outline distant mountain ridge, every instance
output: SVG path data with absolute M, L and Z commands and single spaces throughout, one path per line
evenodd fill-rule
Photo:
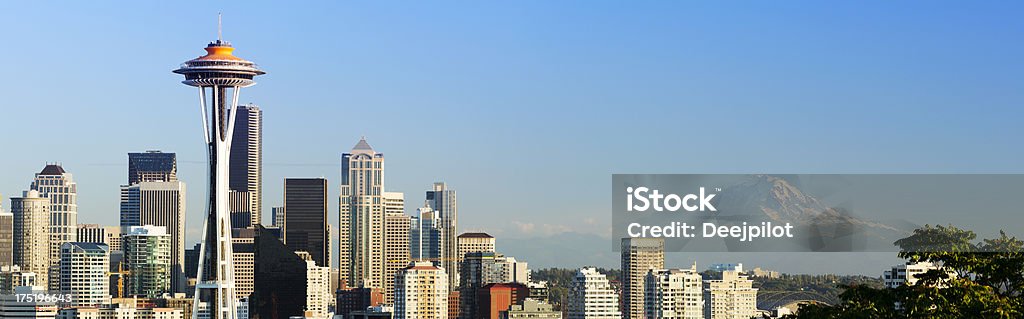
M 790 222 L 798 225 L 819 224 L 831 225 L 838 224 L 846 224 L 895 232 L 906 232 L 906 230 L 899 229 L 885 224 L 853 216 L 851 212 L 841 208 L 827 206 L 818 199 L 805 193 L 784 178 L 768 175 L 755 175 L 750 179 L 725 188 L 716 199 L 716 205 L 720 212 L 731 215 L 740 215 L 765 216 L 770 220 L 776 222 Z

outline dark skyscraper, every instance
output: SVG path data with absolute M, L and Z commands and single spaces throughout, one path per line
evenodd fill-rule
M 133 185 L 142 182 L 164 182 L 177 180 L 176 171 L 176 153 L 164 153 L 160 151 L 151 150 L 144 153 L 129 153 L 128 168 L 128 185 Z
M 268 235 L 263 227 L 257 226 L 258 230 L 254 242 L 254 289 L 249 301 L 250 319 L 284 319 L 293 316 L 302 316 L 306 305 L 306 263 L 291 248 L 284 245 L 274 236 Z
M 230 210 L 232 214 L 232 225 L 237 228 L 246 227 L 250 225 L 261 224 L 262 203 L 262 111 L 258 106 L 250 104 L 248 105 L 240 105 L 234 109 L 237 113 L 232 138 L 229 165 L 229 188 L 232 193 L 230 203 Z M 249 216 L 249 221 L 241 224 L 240 219 Z M 235 223 L 238 218 L 240 223 Z
M 329 266 L 330 258 L 328 241 L 327 206 L 327 180 L 323 178 L 286 178 L 284 188 L 284 205 L 285 213 L 284 242 L 290 248 L 296 251 L 307 251 L 318 266 L 325 267 Z

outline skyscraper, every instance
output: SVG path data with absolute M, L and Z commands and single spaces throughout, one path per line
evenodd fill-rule
M 384 191 L 384 154 L 376 152 L 362 137 L 349 153 L 343 153 L 339 205 L 340 225 L 339 229 L 341 280 L 346 280 L 350 287 L 384 288 L 385 258 L 384 253 L 385 212 L 383 195 Z
M 386 294 L 385 302 L 389 303 L 393 301 L 394 285 L 395 276 L 400 271 L 409 265 L 410 257 L 410 237 L 409 233 L 410 229 L 411 218 L 399 211 L 389 211 L 385 217 L 385 230 L 384 235 L 385 249 L 384 253 L 385 255 L 384 290 L 390 292 Z M 385 193 L 385 198 L 387 198 L 389 193 Z
M 74 181 L 71 174 L 66 172 L 59 164 L 47 164 L 40 172 L 36 174 L 30 188 L 39 192 L 40 196 L 48 198 L 50 203 L 50 246 L 49 250 L 51 266 L 56 266 L 60 260 L 61 248 L 62 243 L 76 241 L 77 233 L 77 185 Z
M 254 290 L 249 301 L 251 319 L 277 319 L 303 315 L 306 299 L 307 272 L 302 271 L 308 265 L 295 252 L 273 236 L 269 236 L 259 225 L 254 244 L 255 251 Z
M 124 228 L 148 225 L 165 227 L 170 236 L 171 262 L 171 292 L 183 292 L 186 285 L 183 269 L 184 261 L 184 241 L 185 233 L 184 224 L 186 203 L 185 198 L 186 188 L 185 183 L 180 181 L 158 182 L 145 181 L 129 186 L 121 186 L 121 200 L 120 225 Z
M 722 279 L 704 281 L 704 319 L 747 319 L 756 315 L 757 288 L 753 288 L 753 281 L 748 279 L 746 275 L 741 275 L 739 270 L 727 270 L 722 272 Z
M 0 198 L 0 267 L 9 266 L 13 265 L 14 233 L 14 215 L 9 212 L 4 211 L 2 207 L 2 198 Z
M 425 203 L 425 206 L 417 209 L 417 214 L 411 218 L 410 239 L 410 258 L 415 261 L 440 261 L 442 245 L 441 228 L 440 220 L 436 212 Z
M 441 253 L 439 265 L 448 271 L 449 279 L 449 287 L 458 287 L 460 277 L 458 271 L 460 257 L 457 236 L 459 235 L 457 227 L 457 208 L 456 191 L 448 188 L 446 183 L 440 182 L 435 182 L 432 189 L 426 192 L 426 202 L 436 213 L 440 221 Z
M 109 247 L 104 244 L 75 242 L 62 243 L 59 265 L 60 272 L 59 279 L 60 293 L 73 296 L 71 306 L 98 306 L 108 302 L 110 296 L 107 275 L 109 264 Z
M 704 314 L 703 289 L 702 275 L 696 270 L 696 263 L 689 269 L 666 269 L 650 271 L 646 277 L 645 284 L 645 311 L 647 318 L 682 319 L 703 319 Z
M 309 253 L 318 266 L 329 266 L 330 260 L 330 252 L 328 252 L 327 199 L 327 180 L 323 178 L 286 178 L 284 184 L 284 191 L 285 223 L 284 242 L 290 248 L 296 251 L 304 251 Z
M 253 227 L 248 228 L 236 228 L 232 229 L 233 261 L 235 282 L 235 293 L 236 299 L 248 298 L 252 294 L 254 287 L 255 255 L 255 240 L 259 228 Z
M 648 272 L 664 268 L 664 241 L 659 238 L 623 238 L 621 242 L 621 263 L 622 279 L 623 319 L 638 319 L 645 318 L 644 305 L 644 281 Z
M 176 168 L 176 153 L 164 153 L 158 150 L 151 150 L 143 153 L 128 153 L 128 181 L 127 185 L 133 185 L 140 182 L 177 181 Z
M 567 319 L 621 319 L 622 315 L 618 308 L 619 304 L 618 296 L 611 287 L 606 276 L 595 269 L 587 267 L 579 269 L 572 281 L 567 298 Z
M 243 196 L 244 201 L 232 201 L 231 212 L 248 212 L 250 217 L 249 225 L 261 224 L 262 210 L 262 110 L 257 106 L 252 104 L 236 106 L 233 110 L 235 118 L 229 164 L 229 190 L 238 193 L 248 193 Z
M 171 261 L 171 235 L 167 234 L 166 227 L 148 225 L 129 227 L 123 237 L 124 259 L 128 273 L 125 288 L 128 297 L 156 298 L 165 293 L 169 293 L 171 286 Z
M 495 238 L 487 233 L 477 232 L 470 232 L 459 235 L 456 240 L 457 242 L 457 252 L 458 250 L 457 260 L 461 263 L 464 259 L 465 255 L 472 252 L 495 252 Z
M 31 272 L 37 274 L 36 282 L 39 286 L 48 287 L 47 273 L 51 264 L 50 247 L 50 208 L 49 199 L 42 197 L 37 190 L 24 191 L 22 197 L 11 197 L 11 212 L 14 218 L 13 227 L 14 232 L 13 257 L 14 264 L 20 266 L 22 272 Z
M 444 269 L 435 266 L 430 262 L 413 262 L 396 276 L 394 319 L 448 319 L 448 296 L 447 275 Z

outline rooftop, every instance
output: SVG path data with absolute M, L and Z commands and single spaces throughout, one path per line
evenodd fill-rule
M 458 235 L 458 238 L 494 238 L 494 237 L 486 233 L 480 232 L 469 232 Z
M 39 174 L 40 175 L 62 175 L 66 173 L 64 169 L 58 164 L 47 164 Z

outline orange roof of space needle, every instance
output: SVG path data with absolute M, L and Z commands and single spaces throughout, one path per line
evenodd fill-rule
M 207 54 L 194 60 L 199 60 L 214 61 L 218 60 L 239 61 L 246 61 L 243 59 L 233 55 L 234 48 L 228 44 L 218 40 L 217 42 L 211 43 L 205 48 L 204 48 L 207 52 Z

